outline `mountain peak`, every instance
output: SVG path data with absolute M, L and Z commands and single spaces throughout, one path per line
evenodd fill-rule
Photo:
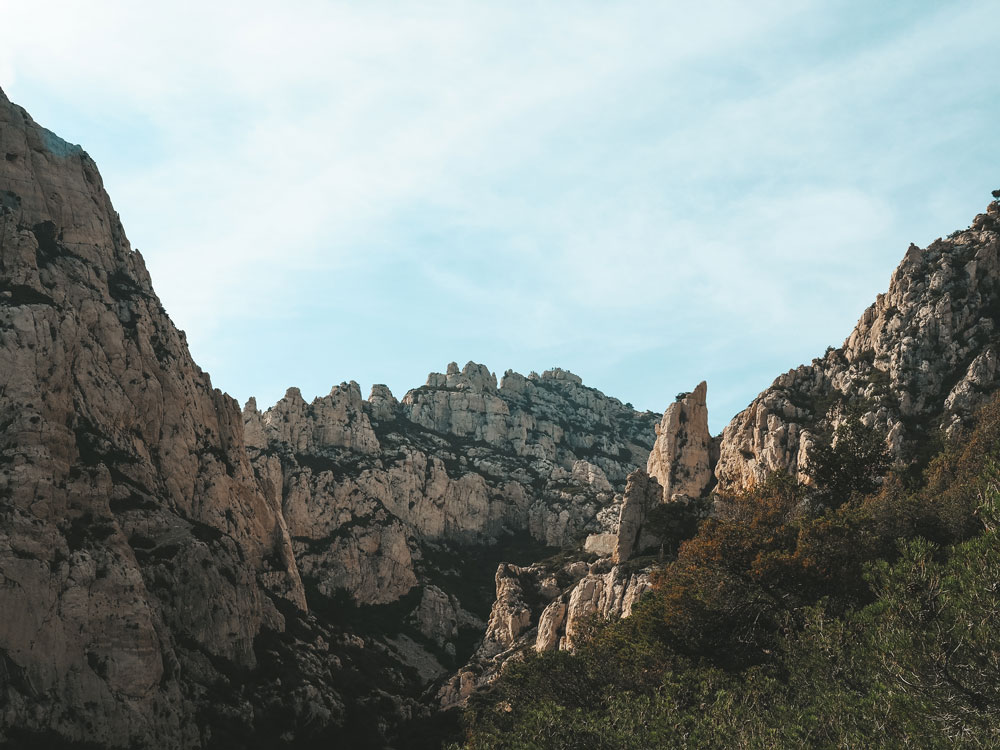
M 997 359 L 1000 348 L 1000 233 L 1000 203 L 992 201 L 984 214 L 979 214 L 968 229 L 958 231 L 921 249 L 912 243 L 891 278 L 889 289 L 867 308 L 840 349 L 830 349 L 823 357 L 780 376 L 724 429 L 715 471 L 721 490 L 743 489 L 761 481 L 768 472 L 782 470 L 803 478 L 811 444 L 838 424 L 845 409 L 860 412 L 865 423 L 878 427 L 897 456 L 905 460 L 911 447 L 939 428 L 949 433 L 962 426 L 1000 381 Z

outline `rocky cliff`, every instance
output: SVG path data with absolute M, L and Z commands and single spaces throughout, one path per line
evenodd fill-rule
M 907 462 L 930 434 L 939 429 L 949 432 L 961 425 L 998 383 L 998 349 L 1000 342 L 1000 206 L 996 200 L 968 228 L 932 242 L 925 250 L 912 245 L 890 280 L 889 289 L 868 308 L 841 347 L 828 349 L 824 356 L 779 377 L 723 430 L 715 473 L 721 491 L 750 487 L 772 470 L 784 470 L 802 478 L 809 446 L 820 435 L 827 435 L 849 410 L 860 414 L 864 422 L 880 429 L 898 458 Z
M 646 470 L 649 475 L 657 479 L 663 491 L 663 501 L 670 501 L 677 496 L 700 497 L 709 487 L 712 480 L 712 467 L 716 460 L 712 438 L 709 432 L 707 402 L 707 383 L 703 381 L 692 392 L 679 394 L 675 402 L 667 408 L 661 421 L 656 427 L 656 440 L 648 460 Z
M 447 709 L 462 705 L 472 693 L 491 684 L 509 662 L 519 660 L 529 651 L 572 650 L 574 639 L 592 618 L 607 619 L 627 617 L 642 594 L 651 588 L 649 568 L 613 564 L 607 557 L 589 563 L 583 560 L 560 564 L 538 563 L 523 567 L 506 564 L 499 566 L 496 575 L 496 598 L 491 611 L 485 634 L 473 658 L 442 685 L 437 695 L 442 707 Z
M 222 659 L 248 669 L 255 664 L 253 641 L 263 628 L 281 629 L 284 622 L 269 593 L 304 607 L 304 595 L 281 514 L 258 490 L 245 450 L 238 407 L 191 361 L 184 338 L 161 308 L 139 253 L 131 249 L 90 157 L 42 128 L 0 94 L 0 183 L 2 187 L 0 305 L 0 511 L 4 515 L 0 535 L 0 610 L 5 612 L 0 644 L 8 678 L 2 725 L 49 728 L 80 738 L 89 725 L 108 743 L 124 743 L 151 735 L 176 737 L 179 745 L 194 741 L 178 676 L 189 660 Z
M 656 428 L 657 437 L 644 471 L 630 476 L 616 524 L 605 524 L 605 533 L 590 536 L 579 560 L 554 571 L 551 566 L 501 566 L 496 575 L 496 598 L 485 639 L 471 660 L 446 683 L 438 696 L 445 706 L 461 705 L 472 692 L 494 681 L 507 663 L 532 649 L 570 649 L 582 616 L 596 614 L 603 618 L 627 616 L 637 596 L 649 587 L 649 560 L 625 564 L 655 541 L 643 530 L 649 513 L 659 502 L 685 502 L 714 490 L 722 495 L 750 488 L 773 471 L 786 471 L 804 481 L 809 447 L 817 440 L 828 440 L 835 427 L 851 413 L 880 430 L 901 464 L 911 463 L 935 431 L 951 432 L 960 427 L 998 384 L 998 351 L 1000 340 L 1000 201 L 995 201 L 968 228 L 932 243 L 925 251 L 912 245 L 891 279 L 889 291 L 867 309 L 841 349 L 828 349 L 825 356 L 780 376 L 725 428 L 721 436 L 713 439 L 708 431 L 705 383 L 677 397 Z M 695 504 L 689 506 L 694 514 L 705 512 Z
M 634 555 L 649 548 L 656 541 L 644 532 L 643 525 L 650 510 L 664 501 L 660 483 L 640 468 L 628 476 L 622 500 L 612 508 L 618 512 L 617 521 L 606 518 L 603 532 L 589 537 L 582 551 L 579 547 L 564 551 L 561 555 L 526 566 L 500 564 L 495 575 L 495 596 L 485 633 L 470 660 L 444 683 L 436 695 L 444 709 L 462 705 L 473 692 L 494 682 L 509 661 L 521 659 L 528 651 L 569 650 L 574 649 L 574 638 L 591 618 L 608 619 L 628 616 L 639 597 L 651 587 L 650 576 L 653 559 L 647 558 L 630 562 Z M 593 544 L 596 536 L 602 544 Z
M 646 463 L 654 438 L 655 414 L 641 413 L 584 385 L 579 377 L 559 369 L 524 376 L 508 370 L 500 381 L 484 366 L 470 362 L 461 370 L 454 362 L 398 401 L 385 386 L 375 385 L 366 401 L 355 382 L 335 386 L 329 395 L 306 403 L 296 388 L 263 413 L 252 399 L 244 409 L 245 436 L 251 462 L 268 501 L 281 508 L 312 609 L 333 607 L 391 650 L 400 661 L 417 669 L 427 688 L 468 660 L 477 641 L 491 642 L 495 569 L 513 563 L 528 564 L 564 546 L 578 545 L 588 535 L 615 531 L 628 474 Z
M 508 371 L 500 382 L 483 366 L 469 362 L 461 371 L 453 362 L 444 374 L 432 373 L 425 384 L 397 401 L 384 386 L 375 386 L 365 402 L 356 383 L 343 384 L 307 405 L 296 388 L 262 414 L 251 400 L 243 411 L 251 460 L 269 500 L 283 510 L 300 570 L 325 596 L 344 589 L 361 605 L 396 601 L 426 576 L 416 574 L 427 544 L 491 545 L 504 535 L 525 534 L 542 547 L 564 546 L 599 528 L 598 513 L 613 504 L 628 472 L 646 462 L 653 440 L 654 414 L 640 413 L 583 385 L 579 377 L 559 369 L 527 377 Z
M 330 731 L 379 738 L 377 727 L 349 728 L 377 693 L 372 680 L 402 692 L 415 673 L 338 628 L 326 627 L 305 611 L 306 597 L 279 497 L 261 488 L 248 456 L 240 410 L 191 359 L 183 333 L 175 328 L 155 295 L 140 253 L 131 249 L 91 158 L 43 128 L 0 94 L 0 418 L 0 743 L 40 747 L 64 741 L 88 741 L 104 746 L 193 747 L 308 737 Z M 383 724 L 408 713 L 406 697 L 383 703 Z M 370 674 L 346 693 L 359 668 Z

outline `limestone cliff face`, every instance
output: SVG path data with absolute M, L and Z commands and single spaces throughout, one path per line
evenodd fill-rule
M 891 279 L 889 289 L 867 309 L 844 344 L 810 363 L 780 376 L 723 430 L 716 474 L 721 491 L 744 488 L 761 480 L 769 471 L 781 469 L 801 476 L 809 446 L 818 432 L 835 424 L 838 403 L 860 408 L 864 421 L 883 430 L 892 449 L 903 459 L 916 441 L 938 427 L 951 431 L 961 424 L 998 384 L 998 353 L 1000 342 L 1000 203 L 993 201 L 986 213 L 977 216 L 971 227 L 921 249 L 912 245 Z
M 636 411 L 583 385 L 579 377 L 559 369 L 527 377 L 508 371 L 500 383 L 484 366 L 470 363 L 460 370 L 453 362 L 444 373 L 431 373 L 426 384 L 397 401 L 385 386 L 375 386 L 365 402 L 356 383 L 341 384 L 326 397 L 306 405 L 296 388 L 263 414 L 252 401 L 243 410 L 251 461 L 270 501 L 282 509 L 301 573 L 325 596 L 346 589 L 359 604 L 394 602 L 427 577 L 417 573 L 426 543 L 490 545 L 505 534 L 527 534 L 541 546 L 561 546 L 600 528 L 599 511 L 613 505 L 629 471 L 645 464 L 653 439 L 654 414 Z
M 337 664 L 350 663 L 359 650 L 305 614 L 305 596 L 278 494 L 262 490 L 249 462 L 239 407 L 192 361 L 184 338 L 159 303 L 140 254 L 132 250 L 90 157 L 38 125 L 0 92 L 0 559 L 0 744 L 17 741 L 41 748 L 53 737 L 115 747 L 186 748 L 225 744 L 234 726 L 263 738 L 298 731 L 301 737 L 343 725 L 350 701 L 341 699 Z M 295 450 L 308 450 L 312 442 L 344 444 L 359 452 L 378 449 L 372 435 L 349 429 L 352 402 L 323 411 L 313 434 L 280 433 Z M 296 678 L 280 688 L 275 663 L 294 669 Z
M 0 362 L 0 569 L 5 585 L 0 588 L 0 653 L 13 680 L 1 724 L 56 728 L 78 738 L 84 721 L 101 728 L 101 740 L 121 742 L 167 732 L 181 745 L 192 741 L 177 676 L 182 650 L 193 650 L 249 667 L 254 664 L 253 640 L 263 626 L 280 629 L 283 620 L 266 592 L 271 591 L 304 607 L 303 593 L 282 516 L 259 490 L 246 455 L 238 407 L 192 362 L 182 333 L 173 326 L 154 293 L 141 256 L 131 249 L 90 157 L 37 125 L 0 93 Z
M 501 383 L 481 365 L 452 366 L 398 401 L 381 385 L 364 401 L 356 383 L 346 383 L 308 404 L 295 388 L 263 414 L 251 400 L 242 412 L 192 361 L 184 339 L 158 301 L 140 255 L 131 249 L 88 155 L 38 126 L 0 95 L 0 370 L 0 612 L 0 741 L 35 743 L 52 736 L 109 746 L 202 747 L 267 742 L 350 741 L 356 746 L 382 746 L 408 720 L 426 716 L 428 707 L 413 699 L 426 684 L 466 658 L 477 634 L 488 644 L 515 637 L 516 619 L 490 618 L 477 600 L 472 564 L 497 566 L 489 551 L 498 539 L 526 539 L 537 549 L 565 544 L 616 520 L 627 475 L 647 460 L 656 420 L 584 386 L 578 377 L 560 369 L 526 377 L 508 371 Z M 375 633 L 339 594 L 346 591 L 360 604 L 392 606 L 399 619 Z M 378 723 L 357 721 L 375 700 L 380 707 Z
M 459 635 L 462 629 L 468 627 L 480 632 L 485 631 L 486 625 L 473 614 L 464 609 L 457 597 L 450 595 L 432 584 L 423 588 L 420 603 L 413 613 L 412 618 L 422 635 L 431 640 L 451 656 L 455 655 L 454 641 Z
M 470 660 L 446 681 L 437 694 L 443 708 L 451 708 L 463 704 L 473 692 L 494 682 L 508 663 L 522 658 L 527 651 L 572 650 L 582 627 L 593 615 L 605 620 L 627 617 L 642 594 L 651 589 L 650 568 L 625 565 L 635 554 L 649 547 L 654 540 L 642 531 L 648 512 L 663 501 L 663 493 L 658 481 L 640 468 L 628 475 L 623 497 L 607 511 L 617 510 L 618 523 L 612 524 L 606 512 L 602 526 L 606 530 L 588 537 L 583 550 L 590 561 L 580 560 L 556 566 L 542 562 L 521 566 L 504 563 L 498 567 L 495 578 L 495 597 L 484 636 Z
M 110 747 L 198 748 L 298 742 L 384 747 L 403 723 L 428 716 L 428 706 L 415 698 L 433 682 L 444 705 L 455 705 L 497 677 L 504 664 L 531 650 L 572 649 L 588 616 L 626 617 L 649 584 L 649 569 L 640 568 L 645 514 L 659 502 L 748 487 L 776 468 L 801 474 L 810 443 L 837 423 L 839 404 L 860 409 L 902 458 L 928 430 L 958 428 L 1000 378 L 1000 204 L 995 203 L 968 228 L 921 250 L 912 246 L 889 284 L 841 348 L 780 377 L 714 440 L 708 434 L 704 382 L 670 406 L 660 420 L 603 395 L 564 369 L 498 378 L 482 365 L 450 366 L 398 400 L 382 385 L 365 399 L 353 381 L 308 404 L 296 388 L 263 413 L 252 399 L 242 411 L 197 366 L 153 291 L 141 257 L 130 246 L 91 159 L 40 126 L 0 95 L 0 582 L 0 742 L 87 741 Z M 577 563 L 531 563 L 590 534 Z M 495 587 L 495 602 L 480 598 L 478 578 Z
M 596 613 L 605 618 L 627 616 L 638 597 L 649 587 L 648 570 L 629 574 L 624 563 L 642 546 L 642 530 L 648 511 L 658 502 L 705 495 L 716 480 L 721 493 L 748 488 L 774 470 L 786 470 L 802 479 L 810 444 L 836 426 L 845 408 L 862 411 L 864 421 L 883 430 L 892 449 L 905 461 L 912 446 L 934 429 L 955 430 L 1000 383 L 1000 202 L 996 201 L 967 228 L 922 250 L 912 246 L 892 278 L 889 291 L 877 298 L 840 349 L 829 349 L 824 357 L 781 376 L 726 427 L 720 439 L 708 434 L 705 382 L 670 405 L 658 427 L 645 471 L 631 474 L 623 499 L 602 511 L 602 532 L 588 536 L 584 552 L 601 557 L 595 562 L 575 562 L 554 572 L 541 565 L 524 567 L 502 566 L 497 574 L 497 593 L 487 637 L 469 663 L 447 681 L 438 696 L 444 706 L 460 705 L 473 691 L 494 681 L 507 663 L 529 650 L 570 649 L 583 618 Z M 617 523 L 610 522 L 609 513 L 618 509 Z

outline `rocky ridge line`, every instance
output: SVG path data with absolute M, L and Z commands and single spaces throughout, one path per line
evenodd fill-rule
M 270 501 L 282 508 L 300 568 L 326 596 L 345 589 L 361 605 L 396 601 L 416 584 L 422 543 L 491 544 L 505 534 L 525 533 L 541 546 L 561 547 L 599 528 L 598 513 L 614 503 L 628 473 L 637 465 L 644 465 L 650 449 L 654 414 L 641 414 L 585 386 L 578 377 L 559 369 L 527 377 L 508 371 L 500 384 L 484 366 L 469 362 L 461 371 L 453 362 L 445 373 L 431 373 L 425 386 L 412 390 L 398 402 L 384 386 L 375 386 L 367 402 L 354 382 L 335 387 L 330 394 L 307 405 L 296 388 L 263 414 L 249 401 L 243 413 L 250 459 Z
M 918 445 L 938 429 L 948 434 L 959 428 L 997 385 L 1000 339 L 1000 202 L 995 201 L 966 228 L 930 244 L 925 250 L 912 245 L 891 278 L 889 288 L 865 312 L 840 348 L 830 348 L 824 356 L 780 376 L 723 430 L 715 473 L 720 491 L 728 492 L 751 487 L 772 471 L 781 470 L 803 479 L 809 447 L 819 437 L 826 437 L 848 412 L 860 413 L 862 421 L 882 431 L 895 454 L 905 462 L 911 460 Z

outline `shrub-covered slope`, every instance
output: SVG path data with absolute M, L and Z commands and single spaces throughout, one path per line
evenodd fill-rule
M 978 414 L 973 427 L 954 435 L 915 481 L 910 473 L 889 473 L 877 491 L 862 495 L 845 482 L 839 498 L 820 485 L 802 486 L 785 474 L 773 474 L 753 491 L 731 497 L 657 574 L 654 588 L 624 621 L 596 623 L 574 653 L 548 652 L 510 665 L 492 689 L 471 699 L 467 712 L 465 748 L 480 748 L 817 747 L 996 747 L 1000 739 L 1000 399 L 996 397 Z M 862 485 L 871 466 L 852 463 L 852 453 L 828 448 L 812 460 L 813 475 L 851 477 Z M 873 430 L 849 418 L 838 438 L 861 440 Z

